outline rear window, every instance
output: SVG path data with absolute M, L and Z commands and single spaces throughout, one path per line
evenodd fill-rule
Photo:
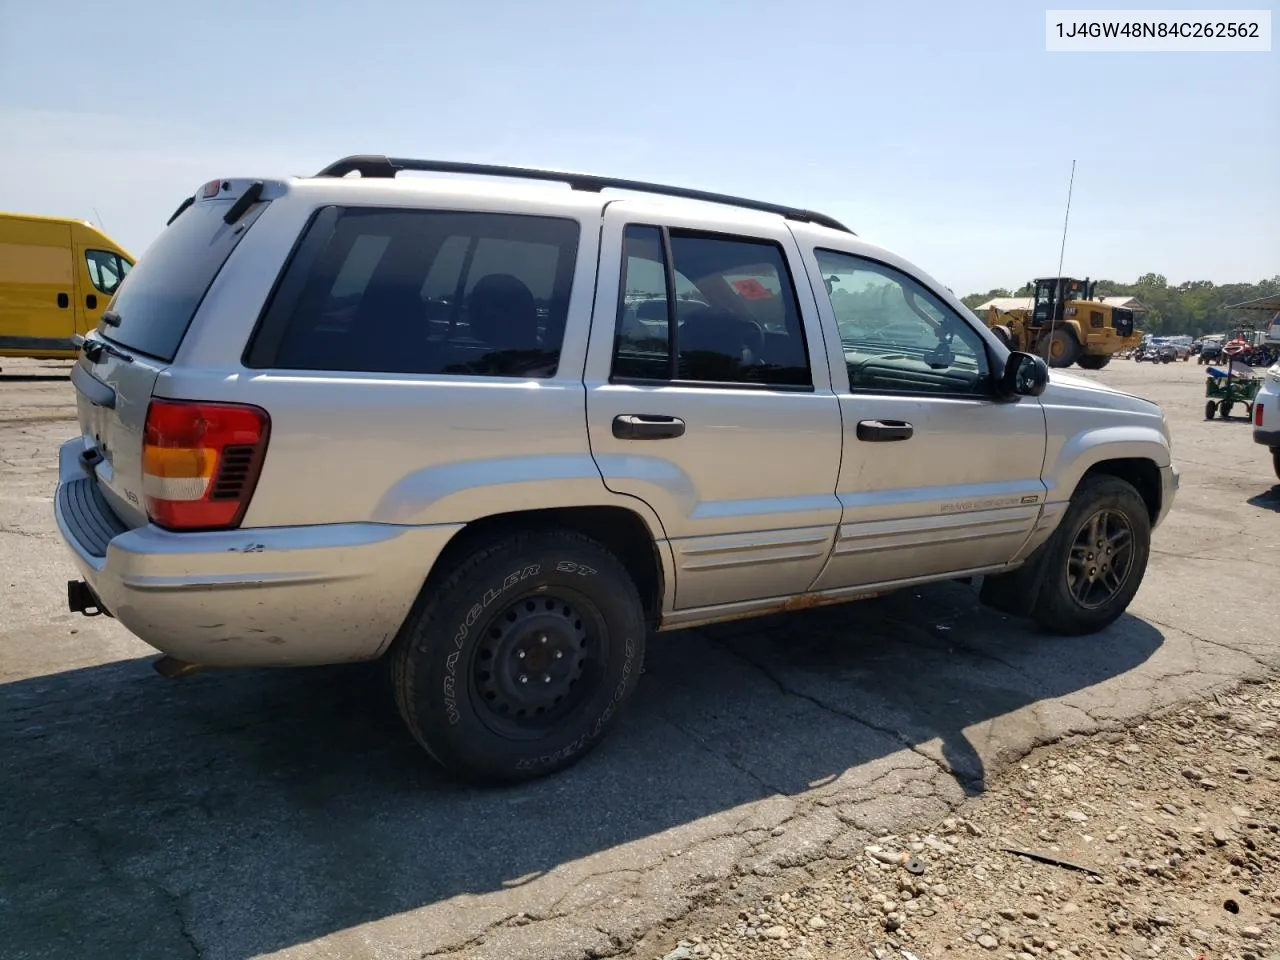
M 377 208 L 326 207 L 318 213 L 285 272 L 245 359 L 254 368 L 513 377 L 551 377 L 558 366 L 579 240 L 579 224 L 574 220 L 523 215 Z
M 98 332 L 109 340 L 167 362 L 172 360 L 205 294 L 231 253 L 268 203 L 264 202 L 253 205 L 234 225 L 224 224 L 223 217 L 230 205 L 225 203 L 194 203 L 166 228 L 120 283 L 107 311 L 119 317 L 119 325 L 100 323 Z

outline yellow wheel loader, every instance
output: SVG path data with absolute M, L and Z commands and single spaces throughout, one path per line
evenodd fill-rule
M 1002 310 L 994 306 L 989 307 L 985 321 L 1010 348 L 1040 355 L 1053 367 L 1068 367 L 1075 363 L 1086 369 L 1102 369 L 1116 353 L 1137 347 L 1143 337 L 1135 328 L 1133 312 L 1126 308 L 1110 305 L 1093 296 L 1095 284 L 1071 278 L 1038 278 L 1030 284 L 1034 292 L 1031 309 L 1016 308 Z

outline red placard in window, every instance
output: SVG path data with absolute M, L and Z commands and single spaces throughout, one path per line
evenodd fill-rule
M 773 294 L 755 278 L 747 278 L 733 281 L 732 285 L 744 299 L 755 300 L 772 298 Z

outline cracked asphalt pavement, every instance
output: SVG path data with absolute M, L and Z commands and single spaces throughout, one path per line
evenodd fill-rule
M 657 636 L 636 698 L 614 736 L 568 773 L 515 789 L 484 791 L 455 786 L 440 776 L 398 721 L 381 666 L 207 673 L 169 682 L 151 671 L 152 651 L 112 621 L 67 614 L 64 582 L 75 575 L 50 515 L 57 444 L 75 431 L 67 365 L 6 360 L 0 378 L 0 726 L 0 927 L 5 957 L 402 958 L 550 960 L 620 955 L 657 927 L 717 903 L 729 889 L 769 891 L 805 873 L 834 869 L 880 831 L 923 829 L 1038 745 L 1135 723 L 1150 712 L 1280 667 L 1272 585 L 1280 562 L 1280 489 L 1246 422 L 1203 421 L 1202 367 L 1116 362 L 1092 376 L 1160 401 L 1170 415 L 1184 482 L 1174 513 L 1156 535 L 1151 566 L 1130 615 L 1100 636 L 1062 640 L 977 606 L 977 584 L 944 583 L 862 603 Z

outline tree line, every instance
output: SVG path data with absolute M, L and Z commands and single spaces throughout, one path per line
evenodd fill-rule
M 1138 327 L 1145 332 L 1163 336 L 1226 333 L 1242 322 L 1261 327 L 1270 322 L 1271 316 L 1253 311 L 1232 311 L 1230 305 L 1265 297 L 1280 295 L 1280 274 L 1256 283 L 1235 283 L 1218 285 L 1206 280 L 1185 282 L 1174 286 L 1162 274 L 1148 273 L 1141 276 L 1133 284 L 1101 279 L 1096 284 L 1096 296 L 1133 296 L 1148 307 L 1148 312 L 1138 317 Z M 1033 295 L 1031 285 L 1027 284 L 1014 291 L 998 288 L 987 292 L 967 295 L 961 300 L 972 309 L 994 297 L 1024 297 Z

